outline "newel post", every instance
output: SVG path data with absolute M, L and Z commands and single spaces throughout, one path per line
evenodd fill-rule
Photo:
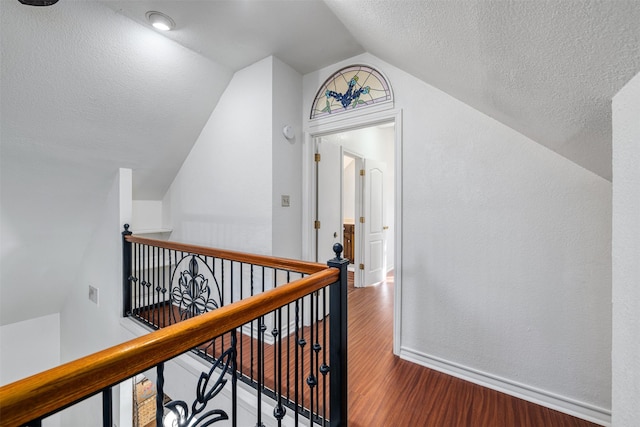
M 122 291 L 123 303 L 123 317 L 127 317 L 131 312 L 132 309 L 131 304 L 131 288 L 130 284 L 132 275 L 132 243 L 128 241 L 125 238 L 133 233 L 129 229 L 129 224 L 124 224 L 124 231 L 122 232 L 123 252 L 123 261 L 122 265 L 123 271 Z
M 347 427 L 347 421 L 347 327 L 347 267 L 350 260 L 341 258 L 343 246 L 337 242 L 333 247 L 336 257 L 328 262 L 328 266 L 340 269 L 340 276 L 339 281 L 330 286 L 330 314 L 329 319 L 330 327 L 330 427 Z

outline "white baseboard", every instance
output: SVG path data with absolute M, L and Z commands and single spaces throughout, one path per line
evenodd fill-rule
M 461 379 L 541 405 L 603 426 L 611 426 L 611 410 L 599 407 L 527 385 L 503 378 L 436 357 L 402 346 L 400 352 L 400 358 Z

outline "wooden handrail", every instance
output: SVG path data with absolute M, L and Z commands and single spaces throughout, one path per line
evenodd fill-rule
M 169 241 L 160 240 L 136 236 L 137 235 L 125 235 L 125 241 L 132 243 L 136 243 L 168 249 L 225 259 L 246 263 L 309 274 L 313 274 L 326 268 L 326 264 L 308 262 L 292 259 L 252 254 L 234 251 L 218 249 L 201 246 Z
M 97 393 L 103 389 L 121 382 L 160 363 L 171 359 L 213 338 L 240 326 L 339 280 L 340 272 L 337 268 L 326 268 L 322 271 L 295 281 L 159 330 L 13 383 L 0 387 L 0 427 L 14 427 L 47 415 Z

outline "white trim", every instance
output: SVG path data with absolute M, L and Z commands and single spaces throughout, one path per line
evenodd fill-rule
M 394 108 L 394 100 L 392 99 L 370 106 L 365 109 L 351 111 L 334 115 L 324 116 L 319 118 L 309 119 L 308 120 L 312 125 L 325 124 L 336 122 L 347 119 L 356 119 L 368 114 L 382 112 L 390 110 Z
M 361 184 L 362 176 L 359 176 L 355 186 L 355 213 L 354 218 L 355 236 L 363 236 L 362 225 L 359 221 L 355 221 L 355 219 L 364 216 L 363 191 Z M 355 265 L 366 262 L 361 258 L 363 253 L 362 249 L 364 240 L 356 238 L 352 244 L 354 253 L 359 255 L 354 258 L 354 263 L 348 265 L 354 267 L 352 270 L 354 274 L 354 287 L 363 287 L 364 279 L 364 270 L 356 269 L 355 270 Z M 342 155 L 347 155 L 354 159 L 356 166 L 356 171 L 364 168 L 365 156 L 356 152 L 357 151 L 344 150 Z M 342 181 L 344 184 L 344 176 Z
M 303 259 L 312 260 L 315 253 L 315 244 L 313 233 L 313 217 L 315 201 L 314 173 L 314 149 L 313 142 L 315 138 L 324 135 L 373 126 L 382 123 L 393 121 L 395 125 L 394 155 L 395 159 L 395 172 L 394 207 L 395 211 L 394 254 L 394 316 L 393 353 L 399 356 L 401 347 L 402 277 L 402 208 L 403 204 L 402 183 L 402 110 L 393 109 L 380 112 L 375 112 L 354 116 L 349 115 L 343 119 L 330 122 L 308 122 L 304 132 L 303 161 L 302 167 L 303 171 L 302 183 L 303 189 L 302 202 L 303 210 L 302 215 Z
M 302 259 L 308 261 L 314 261 L 314 241 L 315 239 L 312 226 L 314 218 L 314 197 L 309 196 L 316 193 L 313 187 L 315 179 L 313 175 L 314 169 L 313 159 L 314 153 L 314 138 L 306 130 L 303 135 L 302 160 Z
M 394 209 L 394 297 L 393 338 L 393 351 L 395 355 L 399 355 L 402 343 L 401 338 L 402 331 L 401 327 L 402 313 L 402 276 L 403 272 L 402 265 L 402 241 L 403 231 L 402 227 L 403 197 L 403 174 L 402 169 L 403 161 L 403 135 L 402 110 L 398 110 L 395 116 L 395 134 L 394 157 L 395 163 L 394 167 L 395 185 L 394 194 L 395 198 Z
M 611 426 L 611 411 L 603 408 L 563 396 L 541 389 L 504 378 L 431 355 L 426 354 L 403 346 L 400 352 L 400 358 L 464 380 L 537 404 L 605 426 Z

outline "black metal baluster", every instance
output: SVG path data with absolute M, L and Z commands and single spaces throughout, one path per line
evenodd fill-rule
M 331 370 L 330 381 L 330 427 L 347 426 L 347 423 L 347 327 L 347 268 L 349 261 L 340 257 L 343 249 L 342 245 L 337 243 L 332 247 L 337 257 L 327 262 L 328 266 L 340 269 L 340 281 L 330 285 L 330 320 L 329 329 L 330 337 L 329 341 L 330 365 Z
M 264 318 L 265 317 L 261 316 L 258 321 L 259 322 L 258 341 L 258 357 L 258 368 L 257 366 L 258 371 L 257 376 L 258 376 L 257 391 L 257 427 L 263 427 L 262 418 L 262 393 L 264 385 L 264 333 L 267 329 L 264 323 Z
M 314 374 L 316 370 L 314 366 L 314 352 L 315 348 L 314 337 L 314 326 L 313 322 L 314 306 L 314 296 L 312 293 L 310 296 L 310 307 L 309 314 L 310 320 L 309 331 L 310 337 L 309 360 L 310 365 L 309 370 L 309 375 L 307 378 L 307 385 L 309 386 L 310 396 L 310 426 L 314 425 L 313 424 L 314 408 L 314 389 L 317 383 L 317 380 Z
M 150 247 L 147 245 L 145 245 L 146 252 L 145 257 L 145 266 L 146 264 L 144 286 L 145 284 L 146 289 L 143 289 L 144 293 L 144 307 L 146 311 L 146 322 L 150 324 L 149 317 L 149 284 L 150 276 L 149 253 Z
M 218 297 L 217 295 L 213 296 L 214 292 L 212 287 L 216 284 L 215 271 L 215 265 L 216 257 L 212 256 L 205 256 L 204 260 L 205 264 L 210 271 L 212 280 L 207 282 L 207 287 L 209 294 L 209 299 L 213 299 L 216 304 L 218 304 L 218 308 L 222 306 L 220 302 L 216 302 Z M 220 354 L 216 352 L 215 342 L 215 338 L 208 342 L 207 347 L 205 350 L 206 354 L 211 353 L 211 357 L 215 360 L 220 356 L 217 355 L 222 355 L 224 348 L 221 348 Z M 207 303 L 205 303 L 205 307 L 203 312 L 198 314 L 203 314 L 209 311 L 207 307 Z M 211 258 L 211 263 L 209 267 L 209 258 Z
M 137 277 L 135 289 L 135 294 L 134 298 L 136 317 L 140 318 L 141 310 L 140 306 L 142 302 L 140 297 L 143 278 L 142 263 L 143 256 L 142 252 L 142 248 L 141 244 L 136 244 L 137 254 Z
M 230 287 L 229 292 L 230 304 L 233 304 L 234 300 L 234 292 L 235 286 L 234 281 L 235 261 L 230 261 Z
M 162 248 L 156 246 L 156 255 L 155 260 L 156 270 L 155 274 L 156 276 L 154 297 L 155 297 L 154 309 L 157 326 L 159 330 L 161 326 L 160 320 L 161 316 L 160 308 L 161 310 L 161 293 L 162 289 L 161 284 L 161 263 L 160 261 Z
M 159 313 L 157 313 L 157 306 L 158 308 L 157 299 L 158 295 L 159 271 L 157 267 L 157 260 L 159 249 L 153 245 L 152 250 L 152 262 L 154 266 L 152 270 L 152 279 L 153 283 L 150 289 L 152 292 L 152 305 L 153 309 L 152 314 L 152 320 L 156 329 L 159 329 Z
M 287 319 L 286 326 L 287 330 L 286 363 L 287 370 L 286 371 L 286 397 L 289 402 L 290 400 L 290 368 L 289 370 L 290 365 L 291 341 L 290 318 L 291 308 L 291 304 L 287 304 Z M 291 272 L 287 271 L 287 283 L 290 283 L 290 273 Z
M 295 409 L 294 417 L 295 425 L 298 426 L 299 418 L 299 345 L 299 339 L 300 341 L 299 332 L 299 305 L 300 299 L 295 301 L 295 336 L 294 363 L 294 387 Z
M 237 333 L 234 328 L 231 332 L 231 344 L 233 351 L 231 362 L 231 366 L 232 372 L 231 371 L 232 387 L 232 427 L 237 427 L 237 421 L 238 417 L 237 406 L 238 406 L 237 399 Z
M 130 278 L 130 311 L 128 314 L 129 316 L 133 316 L 135 312 L 136 308 L 136 288 L 138 279 L 137 274 L 137 270 L 138 258 L 137 254 L 138 250 L 137 248 L 137 244 L 134 243 L 132 246 L 132 256 L 133 254 L 132 263 L 132 272 Z
M 320 316 L 320 290 L 317 291 L 312 294 L 316 301 L 315 305 L 314 320 L 316 328 L 315 341 L 313 344 L 313 349 L 315 360 L 315 370 L 312 372 L 316 380 L 315 390 L 316 394 L 316 414 L 320 414 L 320 354 L 320 350 L 322 350 L 322 347 L 318 341 L 320 340 L 320 322 L 318 319 Z
M 157 327 L 155 326 L 154 309 L 154 290 L 155 274 L 154 269 L 155 247 L 150 245 L 147 247 L 149 248 L 148 263 L 149 267 L 148 272 L 149 278 L 147 286 L 147 294 L 148 298 L 147 311 L 147 317 L 149 322 L 155 330 Z
M 156 395 L 156 427 L 163 427 L 164 403 L 164 363 L 157 364 Z
M 228 272 L 227 274 L 229 283 L 227 292 L 228 304 L 233 304 L 234 298 L 233 294 L 234 294 L 234 260 L 228 260 Z M 224 281 L 222 284 L 222 292 L 224 292 Z M 223 296 L 220 300 L 224 300 Z M 231 336 L 230 332 L 228 336 Z
M 196 283 L 191 276 L 190 281 L 190 288 L 189 286 L 191 299 L 193 300 L 197 294 Z M 190 307 L 190 318 L 196 317 L 197 313 L 197 308 L 195 304 L 191 304 Z M 195 262 L 195 257 L 191 259 Z M 193 256 L 192 254 L 188 254 L 189 257 L 189 255 Z
M 250 331 L 251 335 L 250 346 L 250 376 L 252 383 L 254 380 L 254 322 L 253 319 L 250 323 Z M 250 296 L 254 296 L 254 266 L 255 265 L 251 264 L 250 269 Z
M 112 398 L 112 388 L 110 387 L 103 390 L 102 397 L 103 421 L 103 427 L 113 427 Z
M 240 362 L 240 375 L 243 375 L 244 372 L 243 367 L 243 344 L 244 340 L 243 339 L 242 330 L 243 326 L 240 326 L 240 358 L 239 356 Z M 241 262 L 239 263 L 240 267 L 240 300 L 244 299 L 243 298 L 243 289 L 244 285 L 243 274 L 243 263 Z
M 173 287 L 174 285 L 174 277 L 179 274 L 178 269 L 178 250 L 172 250 L 173 256 L 173 263 L 172 268 L 170 271 L 170 282 L 171 280 L 170 286 Z M 172 296 L 173 288 L 170 288 L 170 306 L 171 324 L 177 323 L 174 305 L 174 301 Z
M 220 292 L 220 306 L 224 306 L 224 301 L 225 275 L 225 270 L 224 265 L 225 267 L 224 259 L 221 258 L 221 284 L 222 288 Z M 224 351 L 225 345 L 224 346 L 225 340 L 225 335 L 224 333 L 221 337 L 221 352 Z
M 220 302 L 221 306 L 225 305 L 224 301 L 226 300 L 224 299 L 225 293 L 225 266 L 224 259 L 221 259 L 221 287 Z
M 122 284 L 123 288 L 123 317 L 130 315 L 132 310 L 131 303 L 131 291 L 132 269 L 132 244 L 126 240 L 126 236 L 133 234 L 129 230 L 129 224 L 124 224 L 124 231 L 122 232 L 123 252 L 123 274 L 122 278 L 123 280 Z
M 216 336 L 212 340 L 207 343 L 203 350 L 205 353 L 205 357 L 208 355 L 210 350 L 212 360 L 215 360 L 219 357 L 216 355 L 220 354 L 221 355 L 224 350 L 224 347 L 222 347 L 220 353 L 217 353 L 216 348 Z M 211 283 L 207 282 L 207 288 L 209 292 L 209 297 L 211 297 L 212 291 L 212 284 L 215 283 L 215 257 L 211 257 L 211 271 L 213 282 Z M 208 261 L 210 257 L 206 256 L 204 258 L 204 262 L 207 267 L 209 267 Z M 203 312 L 198 314 L 202 314 L 208 311 L 207 306 L 205 301 Z
M 272 350 L 273 348 L 273 392 L 277 395 L 276 399 L 277 403 L 273 413 L 277 420 L 276 412 L 278 414 L 278 405 L 280 401 L 278 393 L 278 385 L 277 381 L 278 375 L 278 339 L 280 335 L 280 332 L 277 326 L 278 319 L 277 318 L 277 312 L 275 311 L 271 313 L 271 318 L 273 321 L 273 327 L 272 331 L 273 343 Z M 274 290 L 277 282 L 276 275 L 277 277 L 277 269 L 270 269 L 272 272 L 272 286 Z
M 261 386 L 259 387 L 262 392 L 264 385 L 265 371 L 264 360 L 265 349 L 264 344 L 265 333 L 267 328 L 265 322 L 265 318 L 263 315 L 260 319 L 260 332 L 259 349 L 260 353 L 258 357 L 259 369 L 258 375 Z M 261 266 L 261 293 L 264 293 L 266 284 L 265 283 L 265 266 Z M 261 405 L 258 410 L 260 418 L 261 420 Z M 261 423 L 258 425 L 262 426 L 264 424 Z M 262 399 L 261 397 L 260 402 L 261 404 Z
M 304 324 L 305 314 L 305 303 L 304 298 L 300 300 L 302 301 L 300 310 L 301 316 L 301 337 L 298 343 L 300 347 L 300 353 L 301 357 L 300 364 L 300 375 L 301 395 L 301 409 L 303 410 L 305 406 L 305 395 L 304 391 L 305 377 L 305 355 L 304 348 L 306 345 Z
M 141 254 L 141 270 L 140 274 L 141 276 L 140 285 L 138 290 L 139 294 L 138 296 L 139 300 L 138 304 L 139 308 L 139 314 L 140 318 L 144 321 L 143 316 L 143 312 L 145 305 L 145 294 L 144 289 L 146 285 L 146 271 L 145 267 L 146 257 L 145 253 L 146 249 L 146 245 L 140 244 Z
M 145 296 L 144 289 L 146 286 L 146 271 L 145 267 L 146 263 L 146 245 L 141 245 L 141 265 L 142 267 L 140 273 L 141 278 L 140 282 L 139 291 L 139 315 L 142 320 L 145 321 L 143 314 L 145 305 Z
M 166 318 L 167 316 L 166 291 L 167 293 L 166 284 L 166 270 L 165 261 L 167 258 L 166 253 L 167 249 L 163 247 L 162 254 L 162 311 L 163 314 L 162 319 L 163 327 L 167 326 Z
M 323 425 L 326 420 L 327 412 L 327 398 L 326 400 L 327 392 L 327 379 L 326 377 L 329 372 L 329 367 L 326 362 L 327 346 L 327 315 L 326 298 L 326 294 L 327 288 L 325 287 L 321 289 L 322 295 L 323 315 L 322 319 L 323 325 L 323 342 L 322 347 L 323 351 L 322 355 L 323 359 L 323 363 L 320 367 L 320 372 L 323 376 L 323 389 L 322 393 L 323 399 L 323 406 L 322 413 Z
M 274 330 L 276 333 L 274 337 L 277 340 L 274 344 L 274 353 L 277 346 L 277 354 L 274 354 L 274 364 L 276 362 L 277 370 L 274 374 L 274 380 L 277 376 L 277 381 L 274 388 L 277 395 L 277 403 L 274 409 L 274 416 L 278 421 L 278 427 L 282 426 L 282 420 L 286 412 L 285 408 L 282 404 L 282 334 L 280 333 L 282 330 L 282 310 L 280 307 L 276 313 L 277 330 L 275 327 Z
M 313 294 L 316 299 L 314 320 L 316 328 L 315 339 L 313 346 L 314 351 L 315 355 L 315 369 L 314 373 L 316 380 L 316 385 L 315 389 L 316 395 L 316 413 L 320 414 L 319 413 L 320 406 L 319 391 L 320 388 L 319 385 L 320 376 L 319 371 L 320 366 L 319 359 L 319 353 L 323 347 L 319 343 L 320 334 L 319 331 L 320 324 L 319 317 L 320 295 L 320 289 Z

